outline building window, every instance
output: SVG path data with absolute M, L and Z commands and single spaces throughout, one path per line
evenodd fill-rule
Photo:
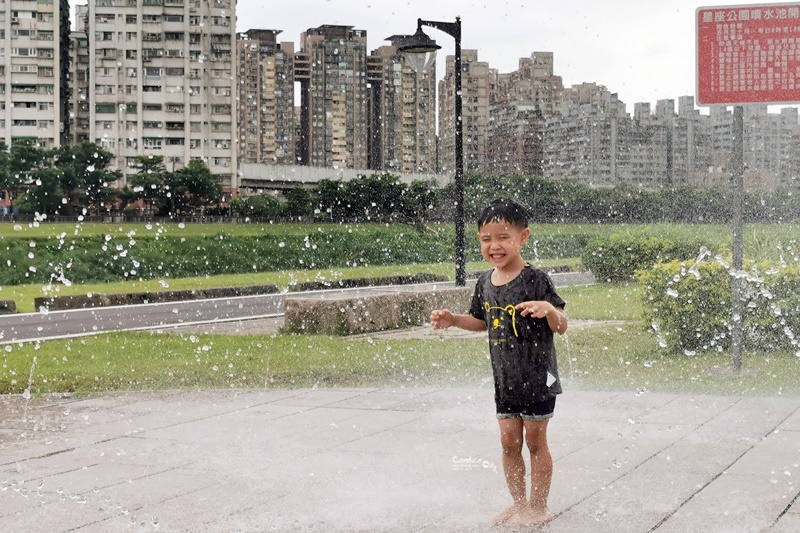
M 143 148 L 147 149 L 160 150 L 162 147 L 162 138 L 144 137 L 143 140 Z

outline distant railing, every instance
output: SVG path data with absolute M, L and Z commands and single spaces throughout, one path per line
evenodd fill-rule
M 158 216 L 118 214 L 98 216 L 71 216 L 49 215 L 44 219 L 31 214 L 19 214 L 15 215 L 0 215 L 0 223 L 22 223 L 27 224 L 35 222 L 44 223 L 146 223 L 169 224 L 187 223 L 198 224 L 224 223 L 237 224 L 265 224 L 298 223 L 318 224 L 323 223 L 397 223 L 416 224 L 418 220 L 399 216 L 381 217 L 368 220 L 356 217 L 348 217 L 332 219 L 328 217 L 260 217 L 216 215 L 205 215 L 166 217 Z

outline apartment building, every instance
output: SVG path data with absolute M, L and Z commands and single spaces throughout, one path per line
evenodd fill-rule
M 381 47 L 373 51 L 367 59 L 367 79 L 369 91 L 369 169 L 374 170 L 407 174 L 435 172 L 436 167 L 436 142 L 435 119 L 436 92 L 435 63 L 423 72 L 415 72 L 397 52 L 397 41 L 401 36 L 391 38 L 393 45 Z
M 518 70 L 506 74 L 490 69 L 491 84 L 489 93 L 490 117 L 488 129 L 486 163 L 484 167 L 492 173 L 538 175 L 542 173 L 544 125 L 545 117 L 554 114 L 560 107 L 563 96 L 563 83 L 561 77 L 553 74 L 554 60 L 553 52 L 535 52 L 528 58 L 520 58 Z
M 295 59 L 295 80 L 300 82 L 301 98 L 301 137 L 298 158 L 301 164 L 323 167 L 364 169 L 368 168 L 368 98 L 366 78 L 367 66 L 367 32 L 350 26 L 324 25 L 306 30 L 301 37 L 301 49 Z
M 295 164 L 294 75 L 294 44 L 290 42 L 277 43 L 277 36 L 281 30 L 252 29 L 237 35 L 239 89 L 238 94 L 238 120 L 239 160 L 244 163 L 259 163 L 289 165 Z
M 69 91 L 68 87 L 70 39 L 69 0 L 55 0 L 48 2 L 38 2 L 18 0 L 8 0 L 0 3 L 0 79 L 0 138 L 8 147 L 17 139 L 32 139 L 40 148 L 51 148 L 60 146 L 69 140 L 70 123 L 67 102 Z
M 699 110 L 695 109 L 693 96 L 683 96 L 678 98 L 678 111 L 674 119 L 673 139 L 672 143 L 673 149 L 672 174 L 671 183 L 678 184 L 700 184 L 704 183 L 712 165 L 711 139 L 707 116 L 700 114 Z
M 89 134 L 89 79 L 89 49 L 88 24 L 89 10 L 88 5 L 77 5 L 76 10 L 76 25 L 70 34 L 70 85 L 68 107 L 71 124 L 69 142 L 74 145 L 90 141 Z
M 797 148 L 800 143 L 800 127 L 797 108 L 784 108 L 778 113 L 769 113 L 767 105 L 743 105 L 743 117 L 744 127 L 743 136 L 745 176 L 745 185 L 749 188 L 773 189 L 778 187 L 797 188 L 800 184 L 800 159 Z M 733 136 L 733 112 L 724 106 L 714 106 L 706 119 L 709 124 L 710 136 L 710 144 L 712 148 L 712 163 L 703 182 L 719 186 L 727 184 L 730 177 Z
M 633 120 L 626 115 L 615 114 L 617 125 L 613 154 L 613 171 L 608 182 L 619 181 L 650 187 L 671 183 L 672 152 L 673 113 L 668 113 L 669 105 L 675 106 L 672 100 L 657 101 L 655 114 L 650 114 L 650 104 L 636 104 Z
M 461 57 L 462 65 L 462 116 L 464 171 L 489 171 L 487 167 L 487 138 L 490 115 L 489 108 L 489 94 L 491 82 L 489 63 L 478 61 L 478 50 L 462 49 Z M 439 171 L 445 173 L 454 173 L 455 147 L 455 81 L 454 56 L 450 55 L 446 58 L 445 76 L 439 83 Z
M 225 189 L 236 190 L 236 104 L 237 85 L 235 56 L 235 0 L 90 0 L 88 21 L 89 47 L 89 139 L 117 155 L 116 165 L 126 176 L 136 172 L 135 157 L 139 155 L 162 155 L 169 170 L 181 168 L 193 159 L 204 160 L 212 173 L 221 175 Z
M 544 131 L 542 168 L 545 176 L 552 179 L 569 179 L 595 184 L 607 184 L 615 181 L 618 171 L 616 154 L 620 146 L 619 141 L 620 124 L 628 118 L 624 103 L 619 100 L 616 94 L 609 91 L 603 86 L 592 83 L 578 84 L 564 90 L 560 112 L 547 117 Z

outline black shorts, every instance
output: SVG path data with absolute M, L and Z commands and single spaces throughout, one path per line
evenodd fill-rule
M 527 420 L 543 420 L 552 418 L 554 411 L 556 401 L 555 397 L 539 402 L 505 402 L 496 400 L 497 415 L 497 419 L 520 418 Z

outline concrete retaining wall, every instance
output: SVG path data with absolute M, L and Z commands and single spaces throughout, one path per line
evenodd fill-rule
M 330 295 L 323 298 L 298 298 L 287 296 L 285 303 L 284 331 L 297 333 L 342 335 L 342 336 L 418 326 L 427 322 L 433 309 L 448 308 L 457 313 L 465 313 L 468 309 L 473 289 L 468 287 L 450 287 L 425 293 L 403 292 L 389 292 L 366 296 L 350 297 L 343 295 Z
M 387 276 L 367 278 L 352 278 L 337 280 L 302 282 L 289 286 L 289 291 L 295 292 L 347 288 L 370 287 L 388 285 L 404 285 L 425 283 L 442 282 L 448 281 L 448 276 L 422 273 L 410 275 Z

